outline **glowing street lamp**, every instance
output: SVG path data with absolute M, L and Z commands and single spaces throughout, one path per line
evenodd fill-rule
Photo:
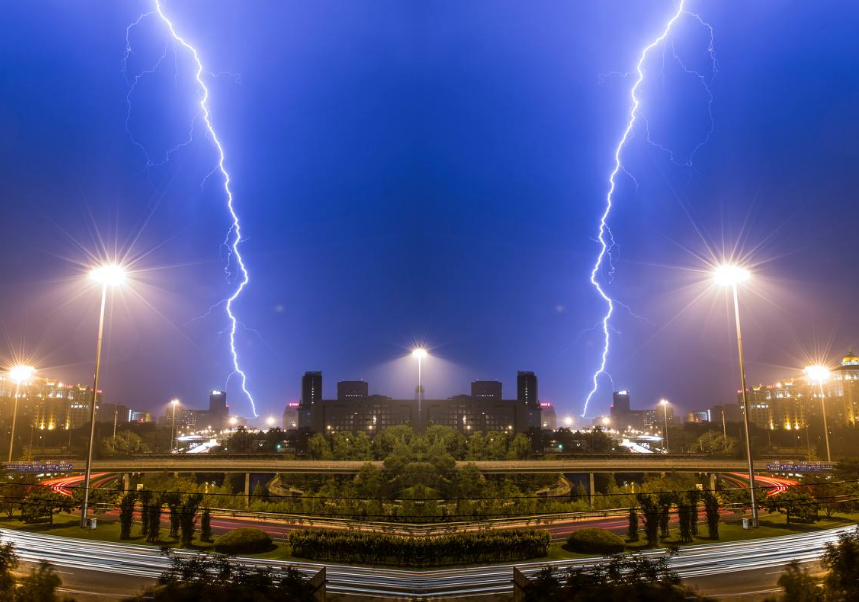
M 121 265 L 114 263 L 107 263 L 92 269 L 89 273 L 90 280 L 101 285 L 102 293 L 97 341 L 95 371 L 92 398 L 90 409 L 90 434 L 87 453 L 84 486 L 84 498 L 81 510 L 81 528 L 86 528 L 90 485 L 91 469 L 95 432 L 95 419 L 103 340 L 105 310 L 106 306 L 108 289 L 118 287 L 126 281 L 126 271 Z
M 812 365 L 805 368 L 804 371 L 808 382 L 818 385 L 820 394 L 824 428 L 827 458 L 827 462 L 831 462 L 829 436 L 825 406 L 825 397 L 823 385 L 830 379 L 831 373 L 827 367 L 820 365 Z
M 170 450 L 173 454 L 176 437 L 175 433 L 176 423 L 176 409 L 179 404 L 180 406 L 180 400 L 177 398 L 173 398 L 170 403 L 172 407 L 172 416 L 171 439 L 171 448 Z
M 276 420 L 273 416 L 269 416 L 266 421 L 267 424 L 269 428 L 270 429 L 274 428 L 275 424 L 276 424 Z
M 417 421 L 417 428 L 421 428 L 421 409 L 423 396 L 422 379 L 422 360 L 428 356 L 428 352 L 425 348 L 419 347 L 412 350 L 412 357 L 417 359 L 418 363 L 418 398 Z
M 752 278 L 749 270 L 736 264 L 726 263 L 716 267 L 713 273 L 713 279 L 717 285 L 731 288 L 733 300 L 736 329 L 743 406 L 744 410 L 745 439 L 748 462 L 748 469 L 750 488 L 750 499 L 752 511 L 752 528 L 758 528 L 758 511 L 755 499 L 755 484 L 750 435 L 749 408 L 747 392 L 738 298 L 738 286 Z
M 564 424 L 567 428 L 571 428 L 574 424 L 574 420 L 572 416 L 566 416 L 564 419 Z
M 664 399 L 660 399 L 659 404 L 662 405 L 664 412 L 664 445 L 666 453 L 668 452 L 668 416 L 667 412 L 669 401 L 663 398 Z
M 19 364 L 11 367 L 8 372 L 9 378 L 16 384 L 15 393 L 15 398 L 11 431 L 8 461 L 11 462 L 13 457 L 13 449 L 15 438 L 16 421 L 19 401 L 20 390 L 21 384 L 27 384 L 37 369 L 28 365 Z

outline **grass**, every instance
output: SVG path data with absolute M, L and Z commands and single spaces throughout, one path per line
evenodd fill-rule
M 817 522 L 808 524 L 794 523 L 787 525 L 785 514 L 762 514 L 759 520 L 759 526 L 756 530 L 742 528 L 741 520 L 720 523 L 719 540 L 713 540 L 707 537 L 706 523 L 699 523 L 699 536 L 691 543 L 682 545 L 679 539 L 679 528 L 673 524 L 670 538 L 660 541 L 660 549 L 675 546 L 683 547 L 689 545 L 734 542 L 813 532 L 846 526 L 859 523 L 859 513 L 850 513 L 826 518 L 823 514 Z M 561 560 L 593 557 L 593 555 L 577 553 L 567 550 L 564 543 L 551 544 L 549 554 L 544 560 Z M 627 544 L 627 551 L 637 552 L 649 549 L 643 539 L 643 530 L 640 526 L 639 533 L 641 541 Z
M 706 524 L 699 523 L 699 535 L 692 544 L 681 544 L 678 539 L 679 531 L 675 524 L 671 530 L 671 538 L 660 542 L 660 547 L 692 545 L 741 541 L 819 531 L 859 523 L 859 512 L 822 518 L 814 524 L 786 524 L 786 517 L 782 514 L 765 514 L 761 516 L 759 528 L 755 530 L 743 530 L 740 520 L 720 523 L 720 540 L 712 540 L 706 537 Z M 46 523 L 26 524 L 17 517 L 0 516 L 0 528 L 13 529 L 37 533 L 116 543 L 134 544 L 155 547 L 180 548 L 179 539 L 168 538 L 169 530 L 164 527 L 166 521 L 162 522 L 161 537 L 159 543 L 148 543 L 140 533 L 139 523 L 134 525 L 131 539 L 119 540 L 120 525 L 114 521 L 99 521 L 97 529 L 80 529 L 78 516 L 59 514 L 54 516 L 54 525 Z M 260 553 L 246 555 L 251 557 L 287 561 L 301 561 L 302 559 L 292 556 L 290 548 L 282 541 L 274 541 L 274 549 Z M 552 543 L 547 556 L 533 561 L 551 561 L 594 557 L 594 555 L 571 552 L 565 548 L 563 543 Z M 192 550 L 204 552 L 214 552 L 214 543 L 199 541 L 199 535 L 194 538 Z M 647 550 L 645 541 L 627 544 L 627 550 L 633 552 Z M 640 536 L 644 536 L 641 528 Z

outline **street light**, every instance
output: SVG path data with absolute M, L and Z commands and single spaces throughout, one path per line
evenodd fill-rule
M 102 291 L 97 340 L 95 370 L 92 399 L 90 409 L 90 435 L 88 445 L 84 485 L 84 499 L 81 511 L 81 528 L 86 528 L 90 485 L 91 467 L 95 433 L 95 419 L 103 339 L 105 310 L 106 306 L 108 289 L 117 287 L 123 284 L 126 278 L 125 270 L 121 265 L 114 263 L 107 263 L 92 269 L 89 273 L 89 279 L 101 286 Z
M 174 449 L 175 438 L 176 416 L 176 409 L 180 402 L 179 398 L 175 398 L 170 401 L 172 408 L 172 414 L 171 437 L 171 447 L 170 452 L 173 453 Z
M 820 365 L 811 365 L 804 369 L 807 379 L 811 384 L 818 384 L 821 401 L 821 406 L 823 417 L 827 458 L 827 462 L 831 462 L 829 436 L 825 406 L 825 398 L 823 384 L 829 380 L 831 373 L 827 367 Z
M 735 264 L 728 263 L 717 266 L 713 273 L 714 280 L 717 285 L 731 288 L 733 300 L 736 329 L 743 406 L 744 410 L 745 439 L 748 462 L 748 470 L 750 486 L 750 499 L 752 511 L 752 528 L 758 528 L 758 512 L 755 499 L 755 486 L 753 462 L 750 437 L 749 410 L 746 382 L 738 297 L 738 286 L 751 278 L 751 273 L 747 269 Z
M 276 423 L 276 419 L 272 416 L 271 416 L 267 418 L 267 424 L 270 429 L 274 427 Z
M 663 398 L 664 399 L 660 399 L 659 404 L 663 406 L 664 414 L 664 445 L 666 453 L 668 453 L 668 416 L 667 412 L 669 401 Z
M 417 429 L 420 429 L 421 425 L 421 410 L 423 394 L 422 381 L 422 360 L 427 357 L 428 353 L 426 349 L 420 347 L 414 349 L 412 352 L 412 357 L 417 359 L 418 363 L 418 399 L 417 422 Z
M 567 428 L 571 428 L 574 424 L 574 420 L 572 416 L 566 416 L 564 419 L 564 423 Z
M 11 367 L 8 372 L 9 378 L 16 384 L 13 417 L 11 429 L 8 461 L 11 462 L 13 457 L 13 449 L 15 438 L 16 421 L 18 409 L 21 384 L 28 383 L 30 379 L 37 369 L 28 365 L 19 364 Z

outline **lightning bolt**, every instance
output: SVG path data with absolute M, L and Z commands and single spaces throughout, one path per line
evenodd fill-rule
M 223 304 L 229 319 L 229 339 L 233 370 L 228 379 L 239 374 L 242 391 L 249 400 L 254 417 L 258 417 L 254 399 L 248 388 L 246 373 L 241 369 L 236 344 L 236 335 L 239 324 L 233 310 L 234 304 L 249 283 L 250 277 L 239 248 L 242 241 L 240 221 L 234 206 L 234 198 L 230 185 L 231 179 L 225 165 L 225 151 L 214 127 L 208 103 L 209 90 L 203 79 L 205 71 L 197 49 L 178 33 L 173 23 L 163 10 L 161 0 L 154 0 L 154 9 L 142 15 L 126 29 L 127 46 L 123 64 L 123 70 L 132 51 L 128 40 L 129 32 L 148 16 L 156 16 L 164 24 L 173 40 L 190 53 L 196 67 L 194 79 L 202 92 L 199 103 L 199 112 L 192 121 L 188 138 L 168 152 L 164 162 L 168 160 L 172 152 L 190 143 L 193 137 L 193 125 L 201 117 L 209 137 L 217 151 L 218 160 L 216 165 L 203 181 L 217 174 L 221 177 L 231 219 L 231 224 L 223 243 L 227 250 L 227 263 L 225 270 L 229 281 L 233 275 L 229 265 L 233 258 L 238 269 L 239 282 L 233 293 L 217 305 Z M 140 78 L 154 72 L 167 56 L 166 45 L 164 52 L 153 67 L 142 72 L 129 81 L 130 87 L 127 98 L 129 105 L 131 95 Z M 151 161 L 147 155 L 147 167 L 160 164 Z M 132 141 L 145 152 L 143 146 L 132 137 Z M 174 51 L 174 63 L 176 59 Z
M 638 94 L 645 77 L 643 66 L 650 52 L 665 41 L 671 33 L 673 27 L 685 12 L 685 0 L 680 0 L 674 13 L 666 23 L 660 35 L 644 47 L 640 55 L 634 72 L 637 77 L 630 91 L 631 104 L 625 128 L 614 153 L 614 167 L 609 176 L 609 187 L 606 197 L 605 208 L 599 221 L 598 240 L 600 249 L 590 275 L 590 281 L 608 308 L 603 318 L 598 324 L 601 328 L 603 336 L 603 347 L 598 368 L 592 376 L 593 385 L 586 398 L 581 416 L 586 417 L 590 401 L 598 390 L 600 377 L 607 374 L 606 370 L 611 340 L 610 320 L 614 314 L 616 302 L 604 289 L 598 277 L 603 270 L 605 262 L 609 267 L 609 280 L 614 276 L 614 268 L 611 253 L 617 246 L 607 222 L 613 207 L 618 175 L 622 173 L 632 176 L 623 165 L 621 158 L 622 152 L 632 138 L 634 128 L 639 117 L 640 100 Z M 712 28 L 710 28 L 711 39 L 708 50 L 713 57 Z M 686 68 L 677 58 L 684 70 L 695 75 L 701 75 Z M 647 132 L 648 142 L 653 144 Z M 698 15 L 691 15 L 699 20 Z M 707 84 L 701 77 L 702 83 Z M 700 144 L 693 153 L 699 149 Z

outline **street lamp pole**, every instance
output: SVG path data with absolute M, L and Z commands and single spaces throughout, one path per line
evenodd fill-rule
M 95 269 L 90 272 L 90 278 L 102 285 L 102 291 L 98 329 L 94 381 L 90 409 L 90 435 L 87 450 L 84 485 L 84 498 L 81 510 L 80 528 L 86 528 L 90 488 L 91 468 L 95 434 L 95 421 L 103 342 L 104 324 L 108 287 L 120 285 L 124 280 L 124 271 L 120 266 L 113 264 L 108 264 Z
M 750 489 L 750 500 L 752 511 L 752 528 L 758 528 L 758 509 L 756 504 L 754 470 L 750 434 L 750 419 L 742 341 L 738 296 L 738 284 L 747 281 L 751 276 L 749 271 L 738 265 L 727 263 L 717 267 L 713 274 L 716 284 L 723 286 L 730 286 L 732 292 L 737 340 L 737 344 L 741 383 L 742 398 L 744 414 L 745 440 L 748 463 L 748 472 Z
M 412 351 L 412 356 L 416 358 L 418 362 L 418 388 L 417 392 L 418 396 L 417 423 L 416 427 L 420 430 L 422 423 L 422 401 L 423 397 L 422 378 L 422 361 L 427 355 L 426 349 L 422 348 L 417 348 Z
M 750 435 L 750 428 L 749 407 L 746 383 L 746 379 L 743 348 L 742 343 L 741 326 L 738 299 L 738 291 L 736 281 L 732 285 L 732 292 L 737 336 L 738 352 L 744 413 L 745 438 L 748 463 L 748 468 L 750 487 L 750 500 L 752 511 L 752 528 L 758 528 L 758 511 L 756 503 L 754 472 Z
M 662 399 L 659 403 L 663 406 L 664 414 L 664 445 L 666 453 L 668 453 L 668 416 L 667 412 L 668 402 L 666 399 Z
M 171 442 L 170 451 L 172 454 L 174 450 L 175 438 L 176 416 L 176 408 L 179 403 L 178 399 L 171 400 L 172 410 L 171 436 Z
M 825 435 L 825 439 L 827 458 L 827 462 L 831 462 L 831 457 L 829 435 L 825 405 L 825 397 L 823 385 L 823 381 L 819 381 L 819 388 L 821 400 L 821 404 L 823 417 L 823 422 Z
M 823 422 L 825 438 L 827 458 L 827 462 L 831 462 L 830 444 L 825 405 L 825 394 L 823 385 L 830 377 L 831 373 L 827 367 L 820 365 L 812 365 L 805 368 L 806 377 L 810 382 L 818 385 L 821 402 L 821 406 L 823 417 Z

